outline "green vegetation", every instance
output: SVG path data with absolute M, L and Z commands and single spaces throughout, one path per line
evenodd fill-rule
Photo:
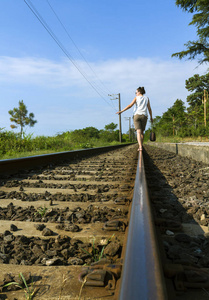
M 92 258 L 94 262 L 101 260 L 104 256 L 104 252 L 105 246 L 103 246 L 101 250 L 97 249 L 97 247 L 95 247 L 94 242 L 93 240 L 93 246 L 92 253 L 89 252 L 81 247 L 80 248 L 81 250 Z
M 104 252 L 105 248 L 109 243 L 114 236 L 116 234 L 114 234 L 110 237 L 109 237 L 105 245 L 100 249 L 99 249 L 98 245 L 96 248 L 95 243 L 95 239 L 93 239 L 92 246 L 92 251 L 91 253 L 85 249 L 81 247 L 80 248 L 81 250 L 91 257 L 94 262 L 98 261 L 105 257 Z
M 191 94 L 187 98 L 187 102 L 188 104 L 187 109 L 182 100 L 178 99 L 174 102 L 173 106 L 163 113 L 162 117 L 158 116 L 154 118 L 154 122 L 153 125 L 154 129 L 157 134 L 157 139 L 165 140 L 165 138 L 169 139 L 172 137 L 173 140 L 178 140 L 184 138 L 190 138 L 197 139 L 197 137 L 209 137 L 209 121 L 207 117 L 208 105 L 209 107 L 208 100 L 209 78 L 209 73 L 205 74 L 207 75 L 200 76 L 197 74 L 187 80 L 186 81 L 186 88 Z M 150 130 L 147 130 L 145 140 L 148 138 Z
M 18 128 L 16 127 L 20 126 L 20 133 L 21 139 L 23 136 L 23 128 L 28 125 L 28 126 L 33 127 L 37 122 L 38 121 L 34 120 L 34 114 L 32 113 L 31 112 L 28 116 L 28 111 L 25 104 L 24 103 L 22 99 L 20 102 L 19 100 L 19 107 L 9 111 L 8 113 L 11 115 L 10 121 L 15 123 L 16 125 L 13 124 L 9 126 L 13 129 Z
M 208 104 L 209 74 L 208 72 L 206 75 L 200 76 L 196 74 L 192 77 L 186 80 L 186 88 L 191 93 L 187 98 L 188 106 L 186 111 L 184 104 L 175 102 L 171 108 L 160 117 L 155 118 L 155 129 L 158 134 L 158 138 L 167 138 L 172 136 L 176 138 L 190 138 L 197 139 L 197 137 L 208 137 L 209 135 L 209 127 L 207 118 Z M 209 35 L 209 4 L 208 0 L 175 0 L 176 5 L 185 11 L 192 14 L 192 20 L 188 25 L 194 25 L 197 30 L 197 41 L 188 41 L 185 45 L 187 50 L 175 53 L 171 56 L 177 57 L 181 59 L 186 57 L 191 60 L 198 58 L 200 64 L 209 62 L 209 45 L 208 41 Z M 179 111 L 177 108 L 178 105 Z
M 36 213 L 34 214 L 37 215 L 39 214 L 41 217 L 45 216 L 45 215 L 47 212 L 48 208 L 45 206 L 44 207 L 40 207 L 38 208 Z
M 28 285 L 25 278 L 21 272 L 19 275 L 20 282 L 24 283 L 24 286 L 23 286 L 18 282 L 11 282 L 7 284 L 4 285 L 4 287 L 8 287 L 9 286 L 14 285 L 20 288 L 20 289 L 24 289 L 25 295 L 25 299 L 28 300 L 32 300 L 35 293 L 35 288 L 34 290 L 33 281 L 32 284 L 31 289 Z
M 199 63 L 209 62 L 209 46 L 208 42 L 209 32 L 209 4 L 208 0 L 176 0 L 176 5 L 182 8 L 183 10 L 193 14 L 192 21 L 188 25 L 194 25 L 197 29 L 197 33 L 198 39 L 195 41 L 188 41 L 185 45 L 187 50 L 182 51 L 174 54 L 171 56 L 175 56 L 182 60 L 183 57 L 187 57 L 192 60 L 199 56 Z
M 0 127 L 0 159 L 6 159 L 13 158 L 57 152 L 68 151 L 79 149 L 84 149 L 89 148 L 106 146 L 119 144 L 119 131 L 115 130 L 118 125 L 111 123 L 106 125 L 104 130 L 99 130 L 94 127 L 87 127 L 82 129 L 60 133 L 55 136 L 50 137 L 45 136 L 41 136 L 33 137 L 31 134 L 27 135 L 23 134 L 22 138 L 20 133 L 15 133 L 11 131 L 7 131 Z M 123 142 L 129 142 L 128 135 L 123 135 Z

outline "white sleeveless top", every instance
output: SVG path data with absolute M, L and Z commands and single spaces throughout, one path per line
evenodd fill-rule
M 137 115 L 142 115 L 142 114 L 146 116 L 148 116 L 147 111 L 147 106 L 149 99 L 149 98 L 143 95 L 144 96 L 136 96 L 136 102 L 135 104 L 134 115 L 139 114 Z

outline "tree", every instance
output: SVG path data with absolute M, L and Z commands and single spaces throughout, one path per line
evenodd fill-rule
M 99 137 L 99 130 L 97 128 L 93 127 L 85 127 L 87 128 L 79 129 L 75 130 L 70 133 L 72 141 L 77 142 L 85 142 L 92 138 L 98 139 Z
M 189 59 L 193 60 L 196 56 L 200 56 L 199 61 L 200 64 L 204 62 L 209 62 L 209 40 L 208 42 L 209 34 L 209 1 L 207 0 L 176 0 L 176 5 L 181 7 L 184 10 L 191 13 L 195 13 L 193 15 L 192 21 L 188 24 L 191 25 L 195 25 L 197 29 L 198 40 L 196 41 L 188 41 L 185 45 L 187 48 L 187 50 L 179 52 L 172 54 L 172 56 L 176 56 L 180 59 L 181 59 L 186 56 L 189 56 Z
M 112 122 L 112 123 L 105 125 L 105 130 L 110 131 L 108 132 L 113 132 L 117 127 L 118 125 Z
M 159 121 L 160 123 L 161 117 L 160 116 L 156 116 L 153 120 L 153 122 L 152 126 L 154 129 L 157 125 L 158 127 Z
M 186 89 L 190 92 L 193 92 L 188 96 L 187 97 L 187 102 L 189 103 L 190 107 L 189 109 L 193 109 L 195 106 L 199 106 L 198 107 L 202 105 L 202 98 L 204 93 L 204 89 L 209 90 L 209 73 L 205 74 L 207 75 L 198 76 L 200 75 L 196 74 L 192 77 L 191 77 L 187 80 L 185 85 Z
M 183 101 L 179 99 L 177 99 L 171 109 L 172 111 L 173 120 L 173 124 L 176 134 L 181 131 L 181 133 L 184 129 L 186 122 L 186 114 L 185 112 L 186 108 Z
M 84 134 L 90 138 L 99 138 L 99 130 L 97 128 L 90 126 L 92 127 L 87 127 L 82 130 L 84 130 Z
M 105 141 L 110 142 L 119 140 L 118 139 L 119 131 L 114 129 L 118 128 L 117 127 L 117 124 L 116 124 L 112 122 L 112 123 L 105 125 L 105 130 L 100 130 L 100 138 Z
M 23 100 L 20 100 L 19 103 L 19 107 L 9 111 L 8 113 L 11 115 L 10 121 L 16 123 L 16 125 L 10 125 L 11 128 L 14 129 L 20 126 L 20 131 L 21 137 L 22 139 L 23 133 L 23 129 L 26 125 L 27 126 L 33 127 L 37 122 L 38 121 L 34 120 L 34 114 L 30 112 L 28 116 L 28 111 L 25 104 L 24 104 Z
M 186 109 L 182 100 L 178 99 L 177 99 L 173 105 L 172 107 L 168 108 L 168 110 L 164 113 L 163 113 L 162 117 L 157 116 L 154 120 L 154 125 L 157 131 L 158 132 L 164 136 L 170 136 L 174 134 L 175 132 L 176 136 L 179 132 L 181 132 L 185 129 L 186 121 L 186 116 L 185 109 Z
M 196 130 L 199 126 L 203 125 L 204 115 L 204 107 L 203 100 L 204 90 L 209 90 L 209 73 L 206 74 L 201 76 L 197 74 L 196 74 L 188 79 L 185 86 L 188 91 L 193 92 L 188 96 L 187 97 L 187 102 L 189 103 L 189 107 L 187 108 L 188 114 L 188 119 L 189 125 L 193 126 Z M 208 102 L 207 105 L 208 107 Z
M 170 108 L 164 113 L 163 113 L 162 117 L 159 123 L 159 127 L 160 131 L 163 136 L 171 136 L 173 132 L 173 116 L 171 108 Z
M 195 124 L 195 130 L 197 127 L 199 123 L 199 126 L 202 122 L 204 118 L 204 106 L 202 100 L 203 100 L 204 90 L 209 90 L 209 73 L 205 74 L 207 75 L 198 76 L 200 75 L 196 74 L 192 77 L 191 77 L 187 80 L 186 81 L 186 86 L 185 84 L 186 89 L 190 92 L 193 92 L 188 96 L 187 97 L 187 102 L 189 103 L 189 107 L 187 108 L 189 120 L 194 126 Z

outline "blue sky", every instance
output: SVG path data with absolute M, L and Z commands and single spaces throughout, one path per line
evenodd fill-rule
M 172 53 L 183 50 L 187 40 L 196 40 L 196 28 L 188 25 L 193 15 L 184 12 L 175 5 L 175 0 L 151 0 L 147 1 L 137 0 L 45 0 L 26 0 L 28 4 L 32 4 L 55 38 L 64 50 L 64 53 L 27 6 L 24 0 L 0 0 L 0 34 L 1 38 L 0 49 L 0 84 L 1 106 L 0 128 L 10 129 L 9 110 L 18 106 L 18 101 L 23 100 L 29 112 L 33 112 L 38 123 L 33 128 L 26 128 L 26 134 L 32 133 L 36 135 L 54 135 L 60 132 L 93 126 L 99 129 L 112 122 L 118 123 L 118 117 L 116 113 L 118 105 L 118 100 L 110 100 L 109 94 L 120 94 L 122 108 L 129 104 L 135 96 L 135 91 L 138 86 L 144 86 L 150 99 L 153 116 L 160 115 L 173 105 L 176 99 L 180 99 L 186 102 L 187 91 L 185 87 L 185 80 L 197 73 L 201 75 L 207 73 L 207 65 L 203 65 L 197 68 L 197 61 L 180 60 L 171 57 Z M 128 121 L 124 118 L 132 116 L 133 109 L 122 114 L 122 132 L 128 132 Z

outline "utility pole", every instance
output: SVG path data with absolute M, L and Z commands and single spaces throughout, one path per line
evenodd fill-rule
M 116 94 L 109 95 L 108 93 L 108 96 L 115 97 L 109 100 L 118 100 L 119 104 L 119 111 L 121 111 L 121 106 L 120 93 Z M 122 140 L 122 131 L 121 118 L 121 114 L 119 114 L 119 141 L 121 144 Z
M 206 105 L 208 98 L 208 93 L 206 89 L 204 89 L 204 94 L 203 98 L 204 106 L 204 122 L 206 128 L 207 118 L 207 109 Z
M 175 125 L 174 127 L 175 120 L 175 116 L 173 114 L 173 135 L 174 137 L 174 133 Z
M 129 120 L 129 139 L 131 142 L 131 117 L 125 117 L 126 120 Z

